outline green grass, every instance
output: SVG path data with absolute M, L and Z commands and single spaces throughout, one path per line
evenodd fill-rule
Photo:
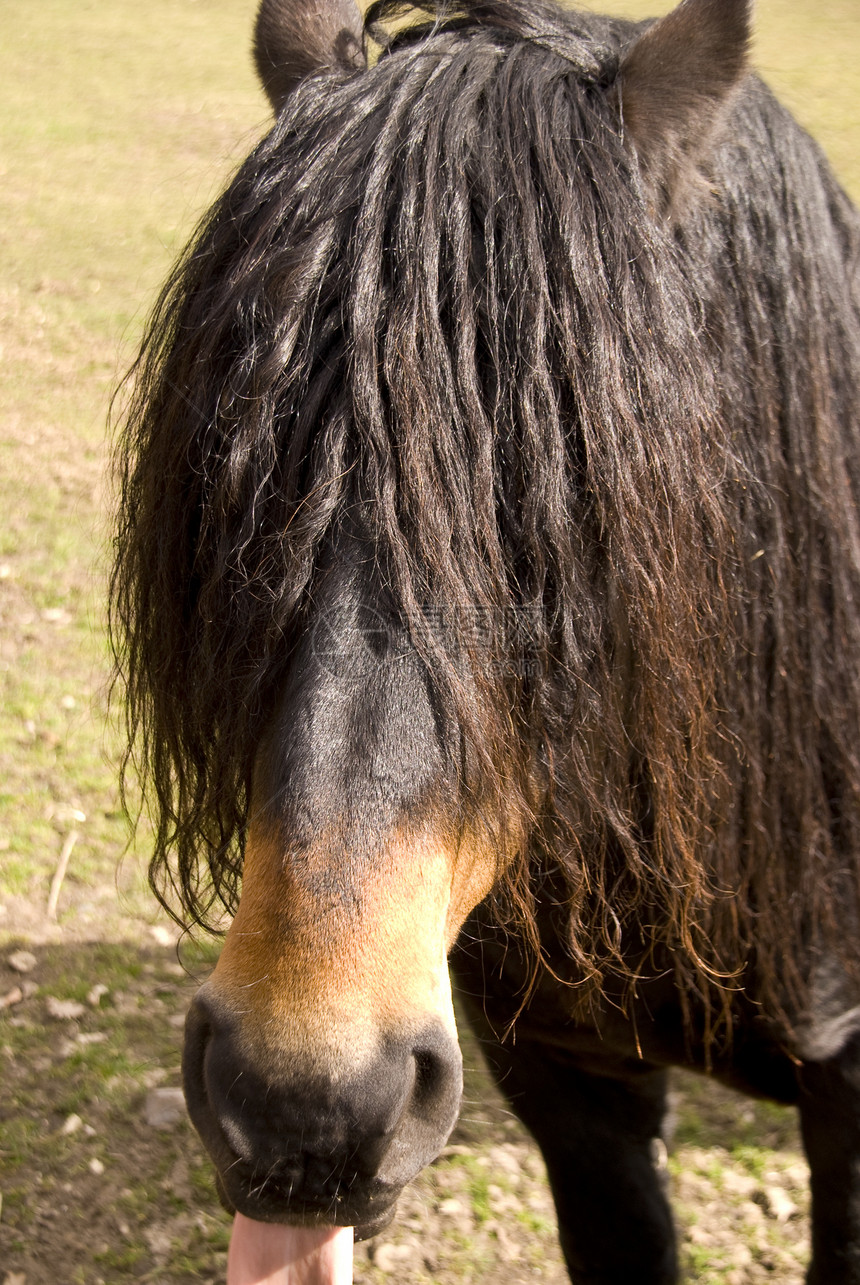
M 437 1182 L 441 1189 L 445 1191 L 446 1176 L 466 1174 L 465 1182 L 461 1185 L 459 1180 L 451 1191 L 462 1189 L 468 1197 L 469 1204 L 473 1217 L 479 1226 L 490 1219 L 492 1212 L 490 1197 L 490 1187 L 492 1182 L 499 1181 L 491 1176 L 486 1165 L 473 1155 L 463 1155 L 442 1162 L 437 1166 L 436 1173 Z
M 60 904 L 60 925 L 91 935 L 123 936 L 129 916 L 153 915 L 135 860 L 121 868 L 122 900 L 116 896 L 115 873 L 128 836 L 116 789 L 117 732 L 106 722 L 105 693 L 104 573 L 109 499 L 104 477 L 107 407 L 119 374 L 129 366 L 145 312 L 197 217 L 266 120 L 266 108 L 253 83 L 247 46 L 249 14 L 226 0 L 157 0 L 139 8 L 97 0 L 70 6 L 62 0 L 35 0 L 6 25 L 0 63 L 0 130 L 4 136 L 0 211 L 0 313 L 5 377 L 0 382 L 0 773 L 0 899 L 8 911 L 0 926 L 14 932 L 23 900 L 36 912 L 44 904 L 72 811 L 85 813 Z

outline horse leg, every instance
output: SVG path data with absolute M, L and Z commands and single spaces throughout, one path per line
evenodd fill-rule
M 839 1053 L 826 1061 L 805 1064 L 799 1074 L 800 1094 L 798 1103 L 803 1140 L 811 1171 L 812 1259 L 807 1278 L 808 1285 L 860 1285 L 860 1037 L 855 1036 Z
M 673 1219 L 654 1163 L 655 1141 L 660 1137 L 666 1102 L 666 1071 L 650 1066 L 622 1064 L 617 1075 L 583 1070 L 569 1053 L 517 1038 L 515 1044 L 484 1044 L 484 1051 L 499 1086 L 540 1147 L 544 1157 L 558 1216 L 560 1242 L 574 1285 L 671 1285 L 678 1279 Z

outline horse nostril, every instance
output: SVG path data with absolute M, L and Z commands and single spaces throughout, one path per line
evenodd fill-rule
M 432 1104 L 439 1096 L 444 1094 L 447 1083 L 451 1077 L 442 1057 L 434 1051 L 427 1049 L 414 1050 L 415 1076 L 413 1095 L 414 1106 L 420 1109 Z
M 186 1100 L 192 1121 L 204 1137 L 212 1136 L 219 1132 L 214 1117 L 214 1105 L 210 1099 L 210 1087 L 207 1067 L 213 1046 L 223 1035 L 224 1022 L 219 1022 L 217 1010 L 209 1003 L 205 986 L 193 999 L 186 1016 L 182 1062 L 183 1084 Z
M 401 1187 L 413 1177 L 417 1171 L 436 1157 L 450 1134 L 459 1111 L 462 1088 L 462 1060 L 457 1042 L 440 1023 L 424 1030 L 413 1044 L 409 1053 L 412 1064 L 412 1081 L 399 1118 L 387 1141 L 387 1148 L 379 1166 L 378 1178 L 394 1187 Z
M 216 1035 L 217 1024 L 209 1006 L 202 994 L 197 993 L 186 1014 L 182 1063 L 185 1094 L 190 1106 L 192 1100 L 205 1095 L 205 1065 L 207 1049 Z
M 423 1032 L 420 1041 L 413 1048 L 414 1078 L 408 1112 L 413 1118 L 438 1129 L 451 1128 L 458 1109 L 462 1085 L 462 1061 L 458 1044 L 441 1028 Z

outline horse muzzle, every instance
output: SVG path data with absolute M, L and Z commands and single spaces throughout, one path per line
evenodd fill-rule
M 362 1055 L 348 1058 L 332 1044 L 313 1049 L 305 1037 L 277 1046 L 250 1038 L 241 1021 L 207 985 L 194 1000 L 187 1017 L 183 1072 L 188 1111 L 217 1169 L 219 1194 L 225 1207 L 258 1221 L 306 1225 L 353 1226 L 357 1240 L 373 1236 L 390 1222 L 402 1187 L 440 1153 L 457 1118 L 462 1092 L 462 1059 L 455 1037 L 435 1018 L 376 1034 L 369 1048 L 366 1032 L 356 1044 Z

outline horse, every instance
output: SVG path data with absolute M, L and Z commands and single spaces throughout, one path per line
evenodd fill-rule
M 275 121 L 206 216 L 157 302 L 136 366 L 117 444 L 118 510 L 109 615 L 129 734 L 125 770 L 137 772 L 154 816 L 153 890 L 185 926 L 229 925 L 219 960 L 188 1011 L 183 1075 L 190 1116 L 214 1162 L 221 1201 L 236 1214 L 234 1280 L 247 1280 L 246 1243 L 286 1264 L 301 1240 L 309 1280 L 333 1279 L 339 1228 L 370 1238 L 388 1224 L 403 1187 L 440 1152 L 457 1117 L 463 1083 L 452 984 L 501 1090 L 544 1154 L 570 1279 L 583 1285 L 670 1285 L 679 1271 L 671 1211 L 655 1162 L 670 1067 L 689 1067 L 746 1093 L 797 1105 L 811 1176 L 811 1285 L 860 1283 L 860 755 L 860 450 L 860 221 L 819 150 L 749 68 L 751 0 L 686 0 L 660 20 L 642 25 L 554 7 L 550 0 L 376 0 L 362 21 L 351 0 L 262 0 L 254 51 Z

